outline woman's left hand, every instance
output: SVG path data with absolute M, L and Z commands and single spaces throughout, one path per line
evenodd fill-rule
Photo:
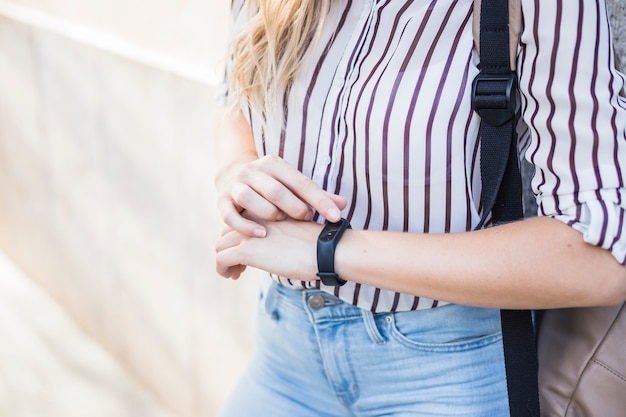
M 287 219 L 282 221 L 268 222 L 260 220 L 254 220 L 263 224 L 267 231 L 266 238 L 249 237 L 230 228 L 228 228 L 216 244 L 216 268 L 218 273 L 225 278 L 238 279 L 248 265 L 281 276 L 297 280 L 308 281 L 317 279 L 317 263 L 316 256 L 317 238 L 323 226 L 314 222 Z

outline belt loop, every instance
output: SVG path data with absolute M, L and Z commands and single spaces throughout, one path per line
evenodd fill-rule
M 371 311 L 362 309 L 361 311 L 364 323 L 368 334 L 371 340 L 375 343 L 379 345 L 384 344 L 385 340 L 378 329 L 375 320 L 374 315 Z

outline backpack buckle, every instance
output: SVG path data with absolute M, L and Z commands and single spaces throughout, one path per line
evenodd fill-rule
M 499 74 L 489 74 L 481 72 L 475 78 L 472 85 L 472 107 L 479 115 L 483 121 L 492 126 L 497 127 L 506 123 L 512 119 L 516 114 L 518 98 L 517 77 L 515 72 Z

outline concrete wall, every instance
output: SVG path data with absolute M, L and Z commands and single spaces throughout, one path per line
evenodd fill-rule
M 212 160 L 212 116 L 217 64 L 222 54 L 228 2 L 182 0 L 118 1 L 27 0 L 0 3 L 0 246 L 32 279 L 59 300 L 85 330 L 92 335 L 171 410 L 182 416 L 210 416 L 232 387 L 247 358 L 252 343 L 250 334 L 255 282 L 232 283 L 214 276 L 213 245 L 216 230 Z
M 624 72 L 626 68 L 626 0 L 607 0 L 608 10 L 612 25 L 615 42 L 615 50 L 617 55 L 618 67 Z
M 0 249 L 6 252 L 33 280 L 59 301 L 81 326 L 117 358 L 145 386 L 178 416 L 211 416 L 232 387 L 252 347 L 250 318 L 254 307 L 255 287 L 253 276 L 235 284 L 214 276 L 213 245 L 217 226 L 212 183 L 212 125 L 213 97 L 222 50 L 228 1 L 206 0 L 0 0 Z M 626 11 L 623 0 L 610 1 L 620 55 L 625 58 L 626 30 L 623 23 Z

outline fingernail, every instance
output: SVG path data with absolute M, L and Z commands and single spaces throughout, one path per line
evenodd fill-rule
M 312 220 L 314 216 L 313 212 L 309 211 L 309 213 L 308 211 L 304 217 L 305 222 L 306 221 L 310 221 Z
M 257 237 L 262 238 L 266 236 L 266 230 L 262 228 L 255 228 L 253 231 L 254 236 Z
M 337 209 L 336 208 L 332 208 L 328 210 L 327 215 L 328 219 L 331 220 L 337 221 L 339 220 L 341 216 L 341 212 Z

